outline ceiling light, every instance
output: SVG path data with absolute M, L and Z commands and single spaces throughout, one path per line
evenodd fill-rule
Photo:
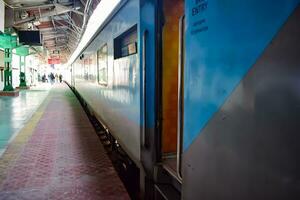
M 39 20 L 35 21 L 32 23 L 36 26 L 42 25 L 41 24 Z

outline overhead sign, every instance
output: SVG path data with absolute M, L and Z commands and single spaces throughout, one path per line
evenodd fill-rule
M 0 0 L 0 30 L 3 34 L 4 33 L 4 29 L 5 15 L 5 7 L 4 2 Z
M 17 47 L 17 36 L 13 36 L 9 34 L 0 34 L 0 47 L 3 48 L 13 48 Z
M 61 62 L 61 60 L 56 58 L 51 58 L 49 59 L 48 60 L 48 64 L 60 64 Z
M 22 46 L 17 48 L 16 49 L 16 54 L 20 56 L 28 56 L 29 54 L 29 48 L 27 47 Z

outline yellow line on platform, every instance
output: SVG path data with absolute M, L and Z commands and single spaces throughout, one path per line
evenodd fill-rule
M 28 121 L 25 126 L 21 129 L 17 135 L 13 140 L 8 146 L 7 148 L 0 159 L 0 185 L 5 178 L 8 170 L 13 164 L 21 154 L 23 149 L 32 135 L 35 129 L 35 128 L 43 115 L 46 108 L 50 100 L 49 93 L 48 95 L 44 101 Z

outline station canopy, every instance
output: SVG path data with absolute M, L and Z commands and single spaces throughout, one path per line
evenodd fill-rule
M 17 35 L 28 31 L 33 34 L 39 34 L 40 38 L 40 43 L 43 48 L 42 52 L 39 52 L 39 56 L 46 62 L 50 59 L 59 58 L 62 63 L 66 63 L 75 50 L 78 45 L 88 21 L 93 12 L 101 0 L 25 0 L 27 1 L 19 0 L 4 0 L 6 4 L 5 20 L 6 28 L 14 29 Z M 13 46 L 12 48 L 17 46 L 11 41 L 15 41 L 14 36 L 1 35 L 1 41 L 5 38 L 5 42 L 1 42 L 1 46 Z M 31 44 L 32 48 L 38 49 L 39 47 Z M 25 43 L 20 43 L 20 45 L 28 45 Z

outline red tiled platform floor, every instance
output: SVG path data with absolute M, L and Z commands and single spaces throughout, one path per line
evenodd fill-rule
M 0 199 L 26 199 L 30 200 L 39 199 L 82 199 L 86 200 L 91 199 L 130 199 L 125 188 L 119 178 L 93 128 L 78 101 L 70 90 L 65 84 L 53 87 L 44 103 L 47 104 L 42 112 L 41 116 L 33 129 L 32 135 L 29 136 L 23 147 L 19 147 L 21 143 L 17 144 L 13 142 L 7 149 L 7 155 L 11 150 L 15 156 L 7 156 L 15 159 L 5 161 L 6 169 L 2 165 L 0 169 L 6 171 L 1 173 L 2 179 L 0 179 Z

